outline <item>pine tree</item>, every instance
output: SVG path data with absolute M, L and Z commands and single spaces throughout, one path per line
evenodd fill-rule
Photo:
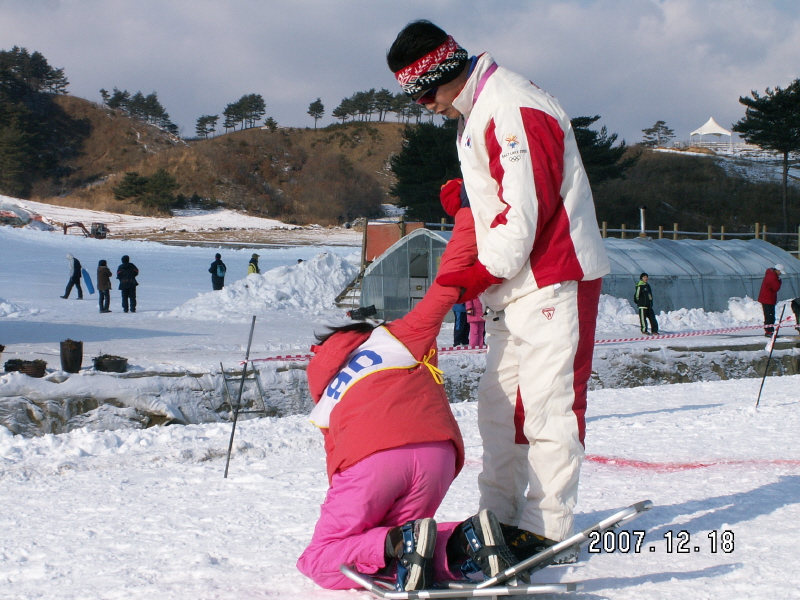
M 664 121 L 660 120 L 655 123 L 653 127 L 641 130 L 645 134 L 642 145 L 650 147 L 662 147 L 666 145 L 670 139 L 674 138 L 674 131 L 666 125 Z
M 309 109 L 307 113 L 314 119 L 314 128 L 317 129 L 317 122 L 324 114 L 324 106 L 319 97 L 309 105 Z
M 436 222 L 445 215 L 439 200 L 440 187 L 449 180 L 461 176 L 456 147 L 457 121 L 449 120 L 440 126 L 428 123 L 405 127 L 404 136 L 404 144 L 400 153 L 391 158 L 391 168 L 397 179 L 397 183 L 391 188 L 391 194 L 397 198 L 399 205 L 406 208 L 408 217 L 429 222 Z
M 215 131 L 217 122 L 219 117 L 218 115 L 204 115 L 199 117 L 196 123 L 196 133 L 198 137 L 207 139 L 209 134 Z
M 609 135 L 604 125 L 598 132 L 588 128 L 600 118 L 599 114 L 592 117 L 575 117 L 571 122 L 584 167 L 591 185 L 594 190 L 604 181 L 624 177 L 624 172 L 637 162 L 639 156 L 623 159 L 628 147 L 623 140 L 617 147 L 613 147 L 618 137 L 616 133 Z
M 737 122 L 732 129 L 748 142 L 765 149 L 781 153 L 783 157 L 782 200 L 783 231 L 788 231 L 789 225 L 787 200 L 788 194 L 789 153 L 800 151 L 800 79 L 795 79 L 786 89 L 777 87 L 773 90 L 768 87 L 762 97 L 756 90 L 751 91 L 752 97 L 740 97 L 738 101 L 746 107 L 745 117 Z
M 394 96 L 389 90 L 383 88 L 376 92 L 374 96 L 375 109 L 378 113 L 378 117 L 379 121 L 383 121 L 386 115 L 391 109 Z

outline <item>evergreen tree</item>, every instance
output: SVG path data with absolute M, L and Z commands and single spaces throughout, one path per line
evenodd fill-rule
M 601 117 L 597 115 L 592 117 L 578 117 L 571 120 L 572 126 L 587 176 L 593 189 L 608 180 L 624 177 L 624 172 L 636 163 L 639 157 L 622 158 L 629 148 L 623 140 L 617 147 L 613 147 L 618 137 L 616 133 L 609 135 L 604 125 L 598 132 L 588 128 Z
M 100 93 L 102 98 L 102 102 L 105 106 L 107 104 L 110 98 L 110 95 L 107 90 L 100 88 Z
M 745 117 L 737 122 L 732 129 L 748 142 L 765 149 L 774 151 L 782 154 L 783 169 L 782 186 L 782 214 L 784 231 L 788 231 L 789 223 L 787 203 L 789 158 L 790 153 L 800 151 L 800 79 L 795 79 L 786 89 L 777 87 L 773 90 L 768 87 L 763 96 L 753 89 L 751 97 L 740 97 L 738 101 L 746 107 Z
M 456 147 L 457 121 L 449 120 L 440 126 L 429 123 L 407 126 L 404 132 L 404 144 L 400 153 L 391 158 L 391 168 L 397 179 L 397 183 L 391 188 L 391 194 L 397 198 L 399 205 L 407 209 L 407 217 L 428 222 L 438 222 L 441 218 L 446 216 L 439 201 L 439 193 L 441 186 L 449 180 L 461 176 Z
M 264 122 L 264 126 L 268 128 L 270 132 L 274 132 L 278 129 L 278 124 L 276 120 L 272 117 L 268 117 Z
M 118 186 L 114 187 L 112 191 L 118 200 L 129 199 L 146 207 L 155 208 L 161 212 L 170 213 L 172 208 L 177 207 L 182 201 L 174 196 L 174 192 L 180 187 L 176 180 L 164 168 L 160 168 L 150 177 L 140 175 L 136 172 L 128 172 Z
M 641 130 L 644 134 L 642 145 L 650 147 L 661 147 L 666 145 L 670 139 L 674 138 L 674 131 L 666 125 L 664 121 L 660 120 L 655 123 L 653 127 Z
M 214 133 L 219 116 L 217 115 L 204 115 L 197 119 L 196 128 L 196 133 L 198 137 L 205 138 L 207 139 L 209 134 Z
M 347 105 L 347 99 L 343 99 L 339 106 L 338 106 L 333 110 L 332 115 L 335 118 L 340 119 L 344 124 L 349 117 L 349 109 Z
M 115 87 L 114 88 L 112 94 L 106 103 L 109 108 L 127 110 L 128 103 L 130 99 L 130 94 L 125 90 L 121 91 Z
M 378 113 L 378 120 L 383 121 L 386 115 L 392 108 L 392 104 L 394 96 L 389 90 L 383 88 L 374 94 L 375 109 Z
M 314 119 L 314 128 L 317 129 L 317 122 L 324 114 L 324 106 L 319 97 L 309 105 L 309 109 L 307 113 Z

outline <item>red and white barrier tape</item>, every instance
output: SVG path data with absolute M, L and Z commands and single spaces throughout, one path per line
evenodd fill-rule
M 600 345 L 668 339 L 713 335 L 750 330 L 763 329 L 764 325 L 749 325 L 705 330 L 699 330 L 648 336 L 595 340 L 595 345 Z M 443 347 L 439 349 L 439 354 L 478 354 L 486 352 L 488 346 L 483 345 L 479 346 L 459 346 Z M 299 354 L 295 355 L 285 355 L 255 359 L 250 362 L 282 361 L 291 362 L 305 362 L 312 358 L 314 354 Z M 784 326 L 792 320 L 788 318 L 783 320 L 780 325 Z

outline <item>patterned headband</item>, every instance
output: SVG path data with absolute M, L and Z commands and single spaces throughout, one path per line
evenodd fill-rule
M 396 72 L 395 76 L 406 95 L 412 96 L 436 86 L 450 82 L 458 75 L 468 59 L 468 53 L 458 45 L 452 36 L 448 36 L 447 40 L 439 47 L 408 66 Z

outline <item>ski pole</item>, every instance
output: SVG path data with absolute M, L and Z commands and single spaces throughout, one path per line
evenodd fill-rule
M 253 335 L 256 318 L 255 314 L 252 318 L 252 320 L 245 359 L 243 369 L 238 396 L 234 409 L 234 416 L 232 430 L 227 455 L 224 478 L 227 478 L 229 465 L 234 437 L 243 390 L 246 377 L 247 368 Z
M 762 391 L 769 368 L 773 351 L 774 349 L 775 343 L 786 308 L 786 304 L 783 305 L 780 317 L 775 327 L 770 343 L 770 348 L 768 358 L 765 369 L 764 375 L 762 379 L 756 404 L 756 409 L 758 408 Z

